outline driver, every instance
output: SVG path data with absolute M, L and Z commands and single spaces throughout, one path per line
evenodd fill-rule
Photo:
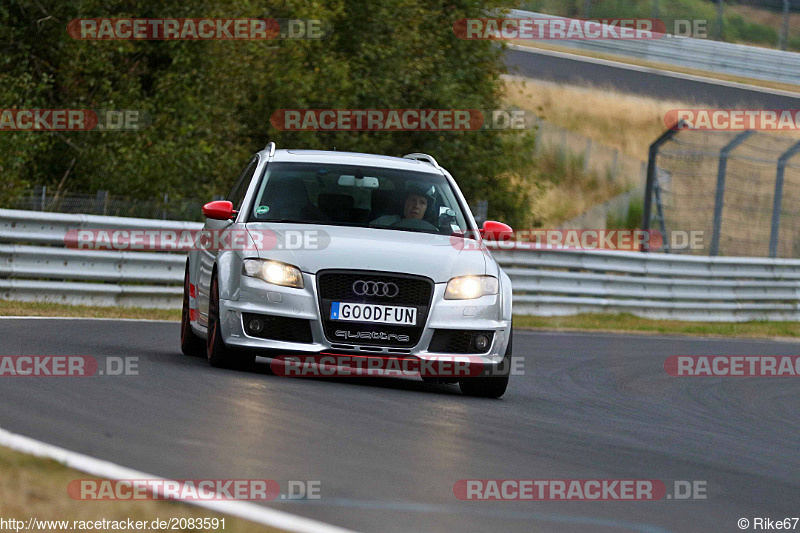
M 407 182 L 406 186 L 407 194 L 404 203 L 402 216 L 398 215 L 386 215 L 379 217 L 371 222 L 370 225 L 389 226 L 401 220 L 408 219 L 413 219 L 422 220 L 427 212 L 429 206 L 432 206 L 435 200 L 435 189 L 433 185 L 429 185 L 419 182 Z

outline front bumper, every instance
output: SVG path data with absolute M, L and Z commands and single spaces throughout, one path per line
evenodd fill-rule
M 256 278 L 241 276 L 239 288 L 230 299 L 220 299 L 221 332 L 227 346 L 261 351 L 264 357 L 297 354 L 315 354 L 323 352 L 345 353 L 381 356 L 408 355 L 425 360 L 434 360 L 466 355 L 478 359 L 485 364 L 496 365 L 502 361 L 511 330 L 510 318 L 503 319 L 499 295 L 486 296 L 472 300 L 447 300 L 443 299 L 446 283 L 435 284 L 430 308 L 422 334 L 417 344 L 409 349 L 401 349 L 377 345 L 360 345 L 353 339 L 332 342 L 325 336 L 320 315 L 320 308 L 315 275 L 303 273 L 304 289 L 277 286 Z M 255 337 L 248 334 L 243 321 L 243 313 L 279 316 L 309 321 L 312 342 L 288 342 Z M 436 329 L 455 330 L 485 330 L 495 332 L 491 344 L 485 353 L 456 354 L 428 351 L 434 333 Z

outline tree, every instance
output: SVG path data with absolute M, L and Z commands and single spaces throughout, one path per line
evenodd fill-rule
M 4 155 L 0 166 L 5 178 L 0 194 L 9 194 L 33 183 L 88 193 L 101 188 L 117 194 L 205 198 L 225 193 L 251 154 L 273 139 L 281 147 L 349 150 L 397 155 L 414 151 L 430 152 L 451 170 L 469 199 L 491 198 L 490 215 L 521 221 L 529 197 L 512 174 L 532 140 L 528 137 L 487 130 L 472 132 L 287 132 L 274 130 L 269 121 L 275 110 L 313 108 L 350 109 L 500 109 L 502 48 L 493 42 L 460 40 L 451 29 L 457 19 L 483 16 L 501 3 L 472 0 L 446 3 L 416 0 L 345 0 L 272 2 L 203 0 L 177 7 L 163 0 L 33 2 L 14 0 L 0 9 L 5 70 L 0 76 L 0 94 L 17 108 L 53 108 L 130 109 L 148 112 L 153 123 L 138 132 L 4 132 L 0 137 Z M 326 22 L 331 32 L 320 40 L 224 41 L 92 41 L 71 39 L 65 30 L 69 20 L 84 17 L 195 17 L 320 19 Z

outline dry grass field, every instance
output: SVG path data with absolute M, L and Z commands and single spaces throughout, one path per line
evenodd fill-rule
M 574 86 L 507 76 L 504 99 L 507 103 L 534 112 L 541 118 L 555 125 L 585 136 L 641 160 L 646 160 L 649 144 L 665 130 L 664 116 L 670 109 L 693 107 L 686 103 L 677 101 L 668 101 L 626 94 L 609 88 Z

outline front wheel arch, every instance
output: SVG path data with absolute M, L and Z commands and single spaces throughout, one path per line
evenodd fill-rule
M 242 270 L 242 260 L 232 251 L 220 253 L 212 268 L 211 279 L 216 275 L 217 276 L 220 290 L 219 298 L 227 300 L 235 300 L 238 294 L 239 277 Z

